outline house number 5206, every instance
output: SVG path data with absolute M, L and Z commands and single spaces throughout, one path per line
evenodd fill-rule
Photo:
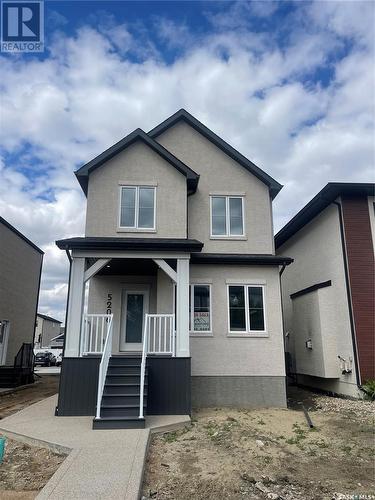
M 108 293 L 106 305 L 106 314 L 112 314 L 112 293 Z

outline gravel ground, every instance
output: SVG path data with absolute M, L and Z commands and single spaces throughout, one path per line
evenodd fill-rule
M 374 403 L 348 400 L 317 395 L 301 390 L 294 401 L 303 401 L 308 408 L 315 427 L 309 430 L 302 409 L 285 409 L 239 410 L 226 408 L 204 409 L 194 412 L 192 425 L 180 431 L 154 436 L 147 461 L 143 493 L 144 499 L 165 500 L 226 500 L 251 499 L 318 500 L 340 498 L 340 494 L 375 494 L 374 461 Z

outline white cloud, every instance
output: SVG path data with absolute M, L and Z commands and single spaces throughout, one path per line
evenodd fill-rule
M 372 26 L 369 21 L 373 9 L 363 2 L 320 2 L 316 4 L 301 4 L 301 13 L 289 23 L 287 42 L 280 48 L 276 34 L 253 31 L 246 16 L 266 19 L 277 4 L 241 5 L 242 1 L 228 10 L 223 5 L 213 20 L 215 31 L 195 37 L 185 24 L 177 25 L 170 20 L 157 18 L 154 23 L 158 39 L 172 47 L 184 47 L 173 63 L 166 63 L 141 26 L 117 25 L 113 17 L 103 15 L 97 29 L 85 25 L 71 38 L 62 33 L 52 38 L 48 57 L 42 60 L 2 57 L 1 114 L 0 213 L 46 251 L 40 305 L 42 312 L 64 319 L 67 271 L 67 256 L 53 245 L 56 239 L 84 234 L 85 201 L 72 171 L 137 127 L 148 130 L 181 107 L 185 107 L 222 137 L 285 185 L 275 204 L 275 225 L 277 229 L 329 180 L 372 180 L 374 147 L 373 143 L 374 91 Z M 324 86 L 312 78 L 322 66 L 333 70 L 334 79 Z M 343 47 L 347 47 L 344 57 L 333 57 Z M 55 16 L 61 26 L 64 22 Z

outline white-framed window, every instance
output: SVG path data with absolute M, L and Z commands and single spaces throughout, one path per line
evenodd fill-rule
M 207 284 L 191 284 L 189 288 L 189 328 L 191 333 L 212 333 L 211 310 L 212 310 L 211 303 L 211 285 Z
M 119 227 L 128 229 L 149 230 L 155 230 L 155 224 L 156 188 L 152 186 L 125 186 L 120 186 Z
M 210 195 L 210 219 L 211 237 L 239 237 L 244 236 L 244 196 L 220 195 Z
M 251 334 L 266 334 L 265 290 L 264 285 L 255 285 L 231 284 L 227 285 L 228 295 L 228 317 L 229 333 L 236 334 L 240 334 L 244 333 Z

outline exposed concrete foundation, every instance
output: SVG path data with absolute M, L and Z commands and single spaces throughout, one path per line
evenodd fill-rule
M 285 377 L 269 376 L 192 376 L 192 407 L 199 407 L 226 406 L 247 408 L 248 407 L 286 407 L 286 392 Z
M 303 375 L 297 374 L 297 383 L 312 389 L 316 389 L 341 395 L 357 398 L 363 398 L 363 393 L 359 389 L 355 383 L 344 382 L 338 378 L 333 379 L 308 376 L 309 375 Z

